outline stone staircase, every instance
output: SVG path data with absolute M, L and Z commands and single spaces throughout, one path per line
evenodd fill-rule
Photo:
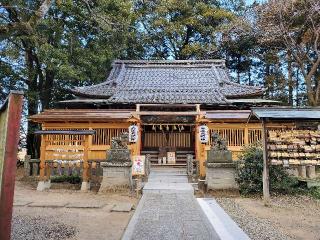
M 150 155 L 150 159 L 152 166 L 159 166 L 166 167 L 164 166 L 179 167 L 186 167 L 187 159 L 187 155 L 189 154 L 193 155 L 194 158 L 195 156 L 195 155 L 194 151 L 190 151 L 180 150 L 176 151 L 176 164 L 163 164 L 159 165 L 158 163 L 158 159 L 159 151 L 155 150 L 145 150 L 141 152 L 141 155 L 145 155 L 149 154 Z

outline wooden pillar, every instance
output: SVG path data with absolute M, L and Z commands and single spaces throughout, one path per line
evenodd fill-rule
M 46 181 L 50 181 L 51 171 L 51 163 L 47 163 L 49 162 L 45 163 L 45 179 Z
M 38 191 L 42 191 L 46 189 L 49 189 L 51 184 L 50 181 L 50 168 L 49 163 L 46 163 L 46 143 L 47 145 L 46 136 L 48 135 L 42 135 L 41 137 L 40 156 L 40 176 L 37 188 Z
M 206 159 L 205 144 L 201 144 L 200 141 L 199 130 L 200 124 L 196 124 L 195 133 L 195 144 L 196 160 L 200 161 L 199 162 L 200 176 L 205 176 L 205 168 L 204 163 Z
M 18 92 L 14 92 L 9 95 L 6 105 L 0 106 L 0 130 L 1 134 L 0 145 L 0 240 L 10 240 L 11 230 L 12 214 L 12 210 L 14 195 L 15 178 L 16 172 L 17 153 L 17 149 L 19 138 L 19 132 L 21 115 L 22 105 L 22 93 Z
M 88 174 L 89 165 L 88 162 L 88 155 L 89 145 L 88 147 L 89 141 L 89 135 L 85 135 L 84 137 L 84 141 L 83 158 L 83 182 L 87 182 L 89 181 Z
M 267 141 L 268 136 L 266 124 L 264 119 L 263 118 L 262 123 L 263 145 L 263 193 L 264 205 L 266 206 L 270 205 L 270 193 L 269 186 L 270 188 L 269 181 L 269 165 L 267 147 Z
M 90 189 L 89 176 L 89 165 L 88 161 L 89 145 L 89 135 L 84 135 L 84 139 L 83 156 L 83 173 L 82 180 L 81 191 L 86 191 Z
M 142 139 L 142 130 L 141 123 L 137 123 L 138 129 L 139 129 L 138 132 L 138 140 L 136 144 L 136 154 L 134 155 L 140 155 L 141 151 L 142 141 L 141 143 Z
M 140 104 L 136 104 L 136 112 L 140 112 Z
M 128 121 L 130 125 L 128 127 L 132 124 L 135 124 L 138 128 L 138 138 L 136 142 L 129 145 L 129 149 L 131 150 L 131 156 L 138 155 L 140 155 L 141 151 L 142 143 L 142 129 L 140 119 L 136 118 L 131 118 L 133 119 L 129 119 L 129 121 Z
M 45 161 L 46 153 L 46 143 L 45 139 L 46 137 L 45 135 L 41 135 L 41 139 L 40 154 L 40 181 L 45 181 L 46 179 L 45 169 L 46 167 Z
M 91 150 L 92 150 L 93 135 L 89 135 L 88 138 L 88 159 L 92 158 Z M 92 130 L 93 130 L 93 128 L 91 122 L 89 124 L 89 128 L 87 129 Z
M 249 144 L 249 131 L 248 133 L 249 130 L 247 125 L 246 124 L 244 131 L 245 129 L 244 134 L 244 142 L 245 146 L 248 146 Z

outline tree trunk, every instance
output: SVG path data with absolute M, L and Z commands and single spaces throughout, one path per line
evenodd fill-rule
M 237 83 L 240 84 L 240 57 L 238 57 L 237 60 Z
M 291 55 L 289 52 L 287 55 L 288 72 L 288 102 L 290 106 L 293 106 L 293 81 L 292 77 L 293 79 L 292 62 Z
M 300 105 L 299 96 L 299 71 L 300 70 L 296 69 L 296 106 L 299 106 Z
M 41 90 L 41 97 L 42 109 L 47 109 L 51 106 L 50 105 L 52 98 L 52 92 L 54 80 L 54 72 L 51 70 L 50 69 L 46 69 L 46 72 L 44 85 L 42 89 Z
M 270 93 L 268 83 L 268 78 L 270 75 L 270 66 L 267 62 L 265 69 L 265 75 L 264 88 L 266 89 L 265 92 L 267 97 L 270 97 Z

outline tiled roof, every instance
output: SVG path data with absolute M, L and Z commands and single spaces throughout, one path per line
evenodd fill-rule
M 192 103 L 215 104 L 223 104 L 228 103 L 228 98 L 238 97 L 257 96 L 263 95 L 262 89 L 255 87 L 237 84 L 230 81 L 224 61 L 220 60 L 196 60 L 154 61 L 118 60 L 113 63 L 113 68 L 105 82 L 96 85 L 76 88 L 71 91 L 76 95 L 86 97 L 107 99 L 111 103 Z

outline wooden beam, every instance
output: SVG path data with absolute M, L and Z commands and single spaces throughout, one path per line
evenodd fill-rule
M 270 205 L 270 193 L 269 186 L 270 188 L 269 179 L 269 166 L 267 148 L 267 140 L 268 136 L 266 124 L 264 119 L 262 119 L 262 124 L 263 132 L 262 130 L 263 146 L 263 198 L 265 207 Z
M 180 111 L 171 112 L 165 111 L 167 112 L 161 111 L 139 111 L 141 112 L 136 112 L 132 114 L 135 115 L 167 115 L 171 115 L 186 116 L 190 115 L 195 116 L 200 114 L 204 115 L 205 113 L 206 112 L 189 111 L 184 111 L 178 112 Z
M 94 130 L 39 130 L 34 132 L 35 134 L 44 135 L 93 135 L 97 132 Z
M 139 112 L 140 110 L 140 104 L 136 104 L 136 112 Z

